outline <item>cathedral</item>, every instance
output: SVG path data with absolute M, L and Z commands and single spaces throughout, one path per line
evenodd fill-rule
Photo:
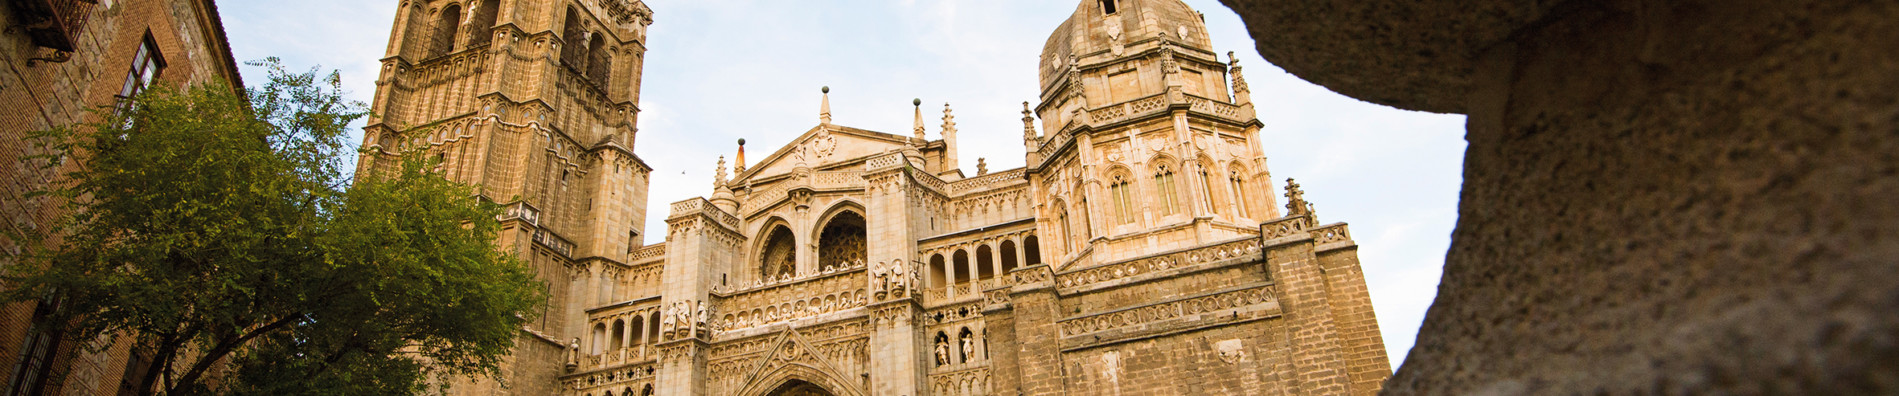
M 947 106 L 933 129 L 917 101 L 913 130 L 889 133 L 833 123 L 826 88 L 814 124 L 784 126 L 799 137 L 748 164 L 741 144 L 729 165 L 722 158 L 705 196 L 667 204 L 664 230 L 645 230 L 650 166 L 636 155 L 641 74 L 652 10 L 638 0 L 406 0 L 396 15 L 359 163 L 364 172 L 389 171 L 405 152 L 436 159 L 444 176 L 477 186 L 483 198 L 505 206 L 498 245 L 532 265 L 548 289 L 548 307 L 523 329 L 500 378 L 444 378 L 451 394 L 592 395 L 739 395 L 1374 394 L 1391 371 L 1351 235 L 1345 223 L 1322 223 L 1291 178 L 1277 200 L 1253 102 L 1236 60 L 1221 61 L 1199 13 L 1177 0 L 1085 0 L 1049 35 L 1038 63 L 1041 96 L 1022 110 L 1024 168 L 960 170 L 957 126 Z

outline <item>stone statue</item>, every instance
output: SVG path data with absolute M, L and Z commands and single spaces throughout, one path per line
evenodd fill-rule
M 705 328 L 706 324 L 710 321 L 710 315 L 706 301 L 699 301 L 697 307 L 697 321 L 695 322 L 695 326 L 701 328 Z
M 572 373 L 573 369 L 577 369 L 581 368 L 581 337 L 573 337 L 572 343 L 568 343 L 568 373 Z
M 902 259 L 898 259 L 890 263 L 890 274 L 887 278 L 888 283 L 887 288 L 900 295 L 907 294 L 906 273 L 905 264 Z
M 880 293 L 886 291 L 885 283 L 886 281 L 886 274 L 884 266 L 873 266 L 869 270 L 869 275 L 871 279 L 872 293 Z
M 944 339 L 940 338 L 936 342 L 935 347 L 936 363 L 940 366 L 949 364 L 949 352 L 947 343 Z
M 669 306 L 661 316 L 661 333 L 667 333 L 671 332 L 676 328 L 675 315 L 677 311 L 677 305 Z
M 967 362 L 973 360 L 975 353 L 975 344 L 972 337 L 965 336 L 961 339 L 962 353 L 963 361 Z

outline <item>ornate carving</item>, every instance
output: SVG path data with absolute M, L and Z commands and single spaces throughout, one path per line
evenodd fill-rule
M 1064 337 L 1069 337 L 1094 333 L 1228 309 L 1276 301 L 1267 285 L 1237 290 L 1210 295 L 1178 300 L 1168 301 L 1150 305 L 1074 318 L 1056 322 Z
M 1239 240 L 1160 256 L 1115 263 L 1067 272 L 1057 275 L 1059 288 L 1073 288 L 1112 281 L 1205 263 L 1237 258 L 1258 259 L 1262 251 L 1260 241 L 1254 238 L 1245 238 Z

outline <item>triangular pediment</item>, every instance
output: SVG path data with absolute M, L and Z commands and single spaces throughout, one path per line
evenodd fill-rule
M 861 394 L 855 386 L 846 380 L 853 377 L 846 376 L 822 353 L 818 350 L 800 333 L 793 328 L 789 328 L 775 336 L 771 343 L 772 347 L 745 372 L 745 385 L 741 389 L 748 389 L 772 386 L 788 373 L 795 372 L 804 372 L 819 378 L 806 378 L 830 387 L 843 388 L 832 390 L 850 394 Z
M 747 168 L 746 172 L 734 176 L 733 180 L 761 179 L 789 173 L 800 164 L 815 169 L 821 169 L 834 165 L 905 147 L 910 138 L 897 135 L 831 124 L 821 124 L 811 128 L 768 156 Z

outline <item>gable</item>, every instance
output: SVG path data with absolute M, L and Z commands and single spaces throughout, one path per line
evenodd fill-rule
M 736 176 L 734 180 L 765 178 L 789 173 L 800 164 L 813 168 L 822 168 L 828 164 L 833 164 L 906 147 L 908 138 L 891 134 L 826 124 L 812 128 L 754 165 L 750 165 L 746 172 Z

